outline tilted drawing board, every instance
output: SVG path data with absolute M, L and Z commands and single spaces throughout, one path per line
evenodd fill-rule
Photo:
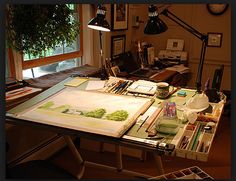
M 15 115 L 20 119 L 57 126 L 65 128 L 110 136 L 115 137 L 121 137 L 133 124 L 136 119 L 139 115 L 140 111 L 147 101 L 151 100 L 147 98 L 142 98 L 118 95 L 114 95 L 91 91 L 85 91 L 67 87 L 53 95 L 29 108 Z

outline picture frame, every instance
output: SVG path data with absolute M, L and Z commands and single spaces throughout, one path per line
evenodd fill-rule
M 118 66 L 114 66 L 112 67 L 111 68 L 112 72 L 115 77 L 120 73 L 120 70 Z
M 112 31 L 119 30 L 127 30 L 128 28 L 128 4 L 112 4 L 111 7 L 111 27 Z
M 111 36 L 111 59 L 113 60 L 119 58 L 121 54 L 122 56 L 123 52 L 124 54 L 125 52 L 126 36 L 124 35 L 117 35 L 115 36 Z
M 210 47 L 221 47 L 222 43 L 222 39 L 223 35 L 222 33 L 217 33 L 209 32 L 208 35 L 208 39 L 207 46 Z

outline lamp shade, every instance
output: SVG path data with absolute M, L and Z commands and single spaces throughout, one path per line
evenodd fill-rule
M 108 31 L 106 32 L 110 31 L 110 27 L 109 23 L 105 20 L 106 10 L 106 8 L 99 5 L 97 11 L 96 17 L 92 19 L 88 22 L 88 27 L 92 29 L 103 31 Z
M 145 26 L 144 31 L 145 34 L 159 34 L 165 32 L 168 28 L 166 24 L 158 17 L 160 15 L 157 12 L 156 6 L 152 5 L 150 5 L 148 9 L 149 9 L 149 19 Z

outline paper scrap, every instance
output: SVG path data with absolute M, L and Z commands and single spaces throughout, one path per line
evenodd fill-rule
M 86 88 L 86 90 L 95 90 L 102 89 L 104 86 L 106 82 L 107 81 L 103 81 L 99 80 L 95 81 L 89 80 L 88 84 Z
M 69 81 L 64 84 L 65 86 L 69 86 L 76 87 L 80 85 L 88 80 L 88 78 L 84 78 L 77 77 L 73 78 L 73 79 Z

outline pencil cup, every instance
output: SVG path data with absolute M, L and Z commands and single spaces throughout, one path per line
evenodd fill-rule
M 157 98 L 163 99 L 167 97 L 168 97 L 169 93 L 172 91 L 173 91 L 174 87 L 169 85 L 167 82 L 159 82 L 158 84 L 157 82 L 157 87 L 156 94 Z M 170 86 L 172 89 L 170 92 Z

